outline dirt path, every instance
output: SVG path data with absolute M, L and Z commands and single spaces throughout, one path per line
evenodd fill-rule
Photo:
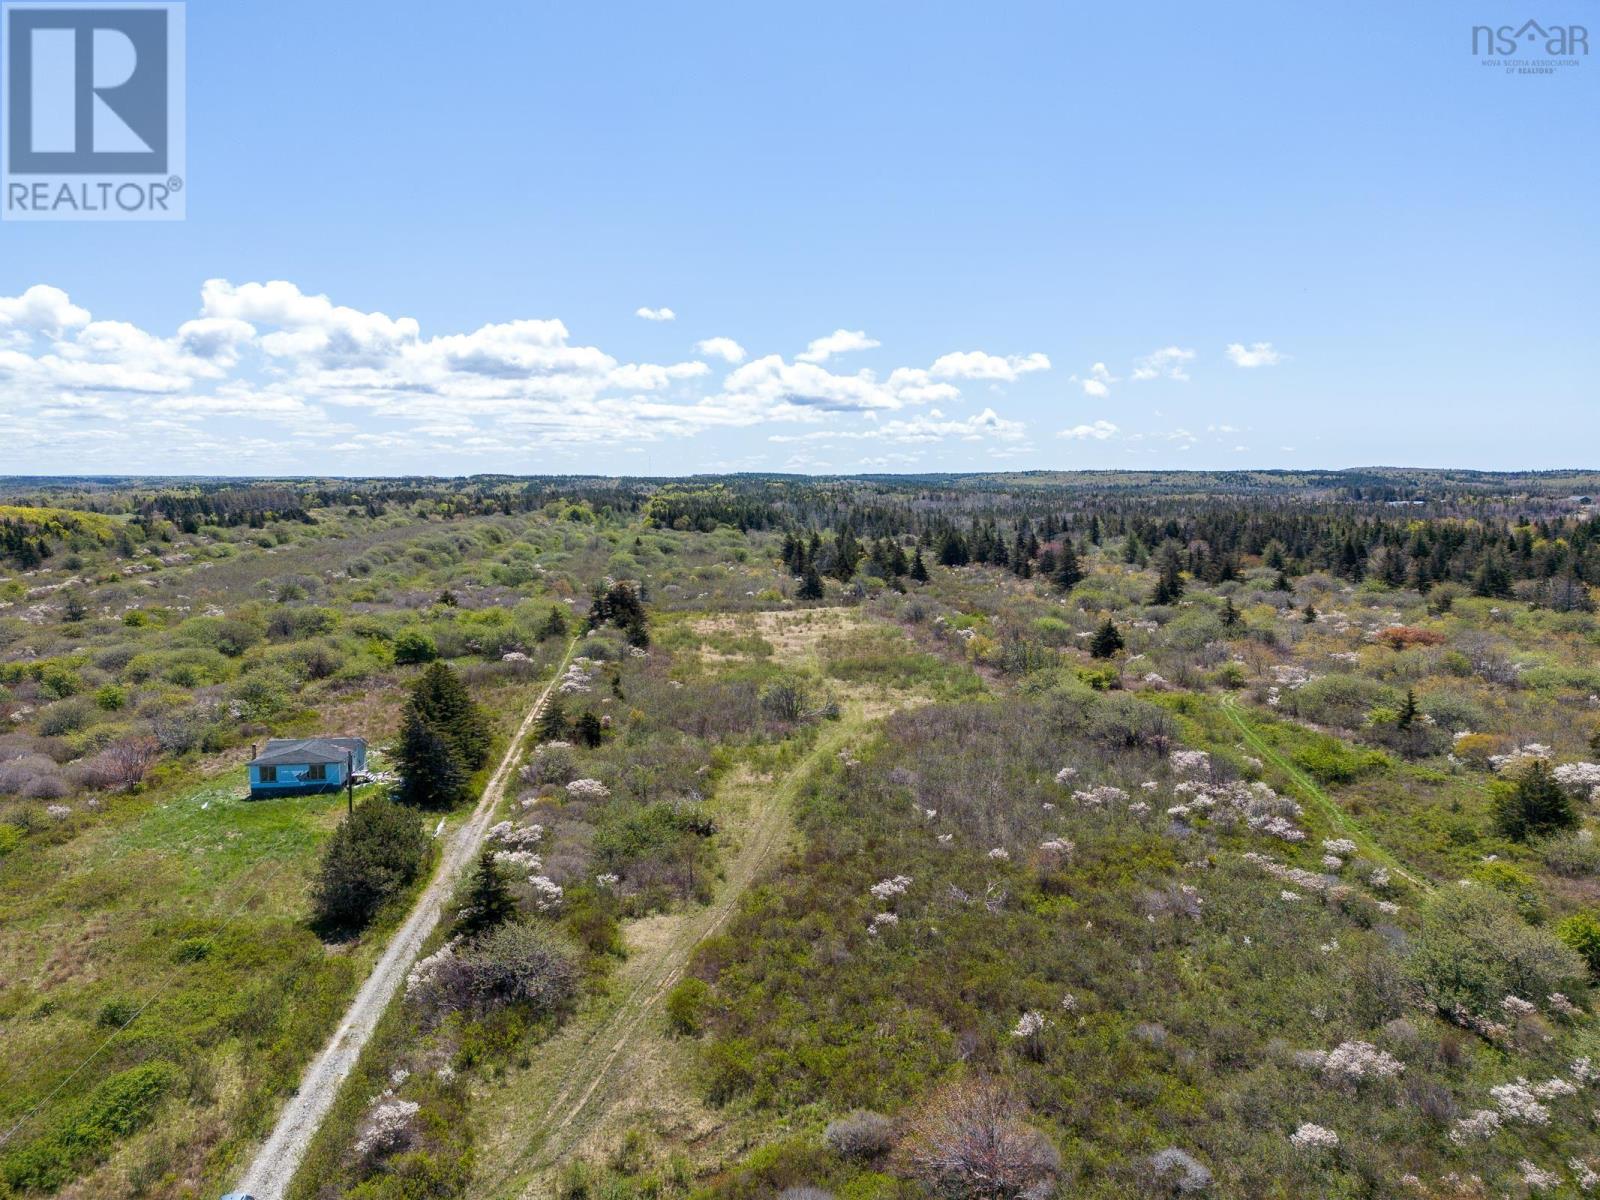
M 713 903 L 699 910 L 635 922 L 629 929 L 629 955 L 614 999 L 580 1016 L 538 1051 L 534 1066 L 502 1092 L 492 1094 L 486 1107 L 503 1118 L 486 1122 L 473 1194 L 478 1197 L 543 1197 L 549 1190 L 549 1174 L 575 1151 L 592 1146 L 597 1132 L 628 1110 L 671 1102 L 673 1061 L 680 1056 L 663 1029 L 662 1003 L 667 992 L 681 979 L 696 946 L 723 926 L 749 887 L 790 837 L 792 802 L 814 769 L 860 736 L 868 721 L 857 705 L 839 721 L 823 728 L 815 745 L 791 767 L 778 787 L 751 777 L 733 785 L 744 792 L 745 814 L 736 824 L 737 847 L 726 856 L 726 876 Z M 700 1122 L 694 1112 L 678 1112 L 675 1119 L 688 1127 Z
M 1330 798 L 1304 773 L 1276 751 L 1248 722 L 1239 710 L 1234 697 L 1224 695 L 1219 702 L 1223 710 L 1242 735 L 1247 745 L 1286 774 L 1295 785 L 1337 832 L 1354 840 L 1364 855 L 1382 864 L 1423 891 L 1432 891 L 1432 885 L 1425 879 L 1407 869 L 1363 827 Z
M 423 944 L 434 929 L 464 870 L 475 860 L 523 744 L 551 694 L 575 646 L 574 640 L 555 669 L 552 679 L 526 713 L 469 819 L 453 836 L 437 871 L 357 994 L 334 1035 L 308 1069 L 237 1189 L 259 1200 L 282 1200 L 311 1142 L 387 1006 L 403 982 Z

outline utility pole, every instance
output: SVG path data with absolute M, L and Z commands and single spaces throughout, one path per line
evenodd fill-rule
M 347 771 L 346 775 L 347 793 L 347 814 L 353 816 L 353 792 L 354 788 L 353 767 L 353 752 L 347 750 Z

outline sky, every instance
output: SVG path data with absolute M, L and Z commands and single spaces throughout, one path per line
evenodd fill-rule
M 1600 58 L 1543 75 L 1515 75 L 1472 54 L 1472 25 L 1585 23 L 1600 43 L 1600 5 L 1590 2 L 1131 3 L 565 4 L 189 0 L 186 221 L 0 223 L 0 474 L 818 473 L 1411 465 L 1511 469 L 1599 466 Z

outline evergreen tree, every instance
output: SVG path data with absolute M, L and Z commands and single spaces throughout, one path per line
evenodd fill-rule
M 909 576 L 914 582 L 925 583 L 929 581 L 929 574 L 923 559 L 920 546 L 915 550 L 909 571 Z
M 401 732 L 398 756 L 400 780 L 396 790 L 398 800 L 411 806 L 432 809 L 448 809 L 470 797 L 468 776 L 448 741 L 426 720 L 415 705 L 408 705 Z
M 410 705 L 430 728 L 446 741 L 457 758 L 464 773 L 469 775 L 483 765 L 487 759 L 492 737 L 488 720 L 480 708 L 474 703 L 458 675 L 446 663 L 434 662 L 420 675 L 413 686 Z
M 1555 778 L 1546 762 L 1536 759 L 1515 782 L 1499 784 L 1493 803 L 1497 831 L 1518 842 L 1578 825 L 1579 817 L 1566 790 Z
M 1124 640 L 1120 632 L 1109 616 L 1097 630 L 1090 642 L 1090 650 L 1092 657 L 1102 659 L 1111 657 L 1124 648 Z
M 1241 618 L 1238 610 L 1230 597 L 1225 597 L 1224 604 L 1221 614 L 1221 619 L 1225 628 L 1232 629 L 1237 626 Z
M 494 929 L 512 919 L 516 914 L 516 904 L 503 874 L 495 860 L 495 851 L 486 846 L 481 851 L 477 867 L 470 881 L 468 893 L 454 925 L 458 933 L 470 937 Z
M 365 926 L 385 901 L 413 882 L 428 856 L 430 841 L 419 815 L 379 795 L 365 800 L 340 822 L 326 844 L 312 894 L 314 920 L 326 930 L 351 931 Z
M 537 722 L 537 730 L 540 741 L 557 741 L 566 740 L 569 730 L 563 702 L 559 695 L 551 695 Z
M 1070 539 L 1063 539 L 1061 550 L 1055 560 L 1055 567 L 1051 579 L 1054 586 L 1064 592 L 1069 591 L 1085 577 L 1076 551 Z
M 1294 589 L 1292 583 L 1286 571 L 1280 569 L 1273 585 L 1274 590 L 1285 592 L 1290 592 Z
M 1312 604 L 1308 602 L 1302 614 L 1302 622 L 1309 625 L 1315 623 L 1319 615 Z
M 599 717 L 592 712 L 584 711 L 573 724 L 573 737 L 579 744 L 591 748 L 599 747 L 603 739 L 603 727 Z
M 814 565 L 808 564 L 805 571 L 797 596 L 799 600 L 822 600 L 825 594 L 823 582 Z
M 1414 689 L 1408 688 L 1403 704 L 1397 715 L 1396 723 L 1399 730 L 1410 730 L 1419 715 L 1419 709 Z
M 1158 579 L 1149 603 L 1157 605 L 1167 605 L 1175 603 L 1183 594 L 1184 588 L 1181 572 L 1181 564 L 1177 548 L 1170 544 L 1163 549 L 1158 566 Z
M 553 604 L 550 609 L 544 621 L 540 627 L 538 636 L 542 640 L 552 638 L 561 638 L 567 636 L 569 625 L 568 612 L 565 606 L 561 604 Z

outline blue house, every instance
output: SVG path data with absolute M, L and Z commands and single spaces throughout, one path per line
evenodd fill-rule
M 305 739 L 270 739 L 261 754 L 253 756 L 248 765 L 251 798 L 259 798 L 336 791 L 345 786 L 348 772 L 360 776 L 366 772 L 367 746 L 365 739 L 354 737 L 328 737 Z

